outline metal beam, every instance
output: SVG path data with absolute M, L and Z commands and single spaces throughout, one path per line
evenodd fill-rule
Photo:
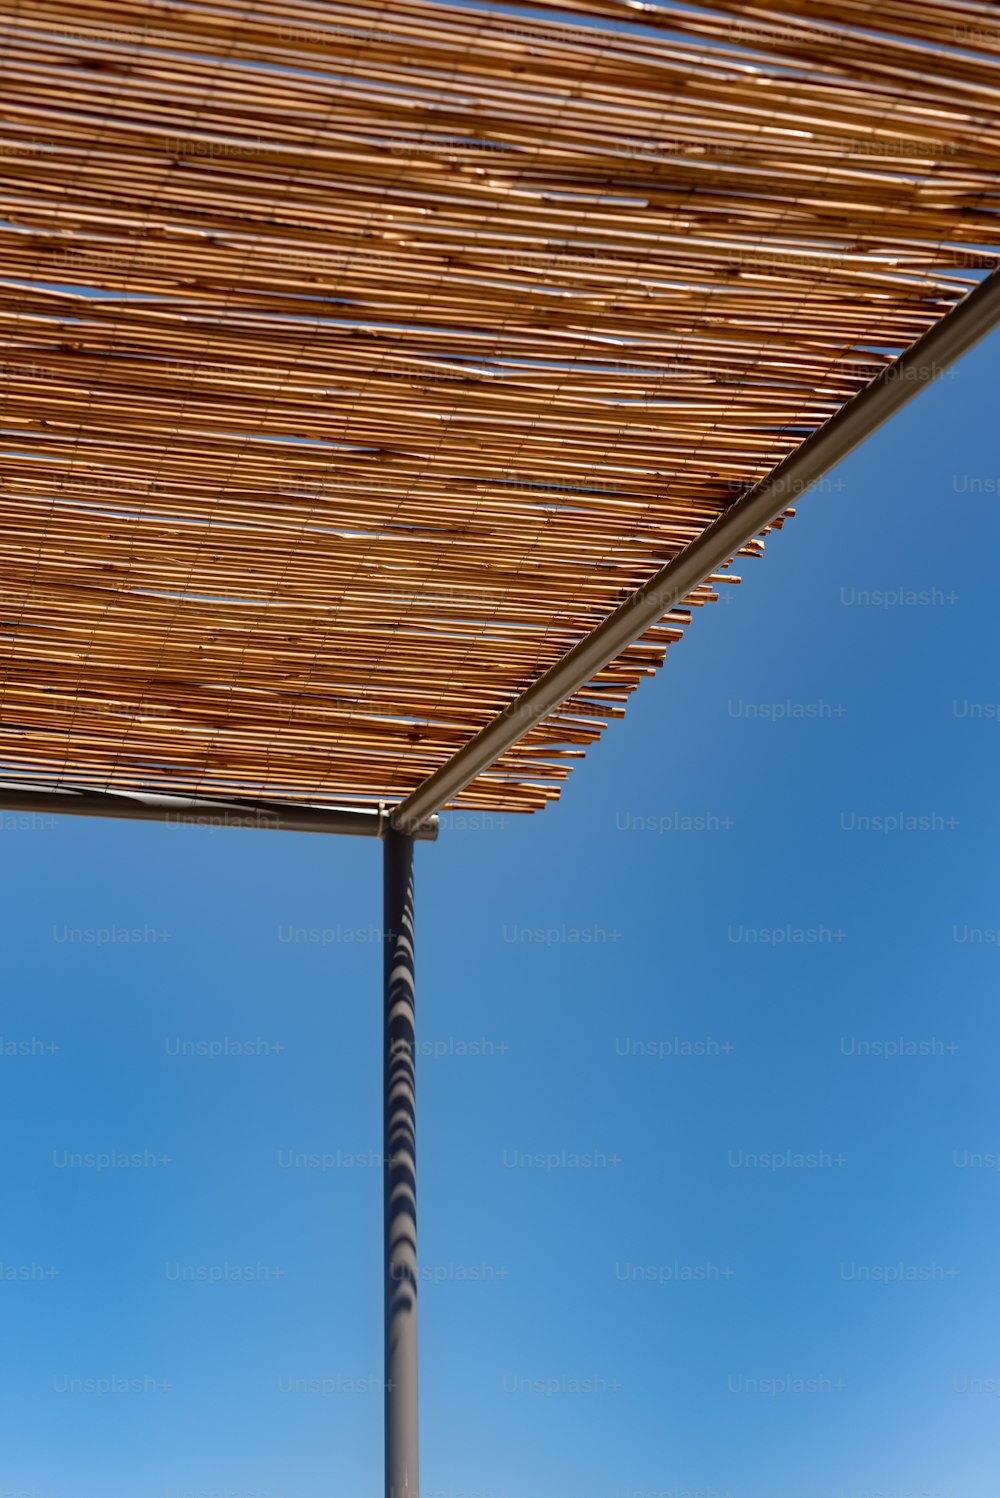
M 534 727 L 541 723 L 737 552 L 926 386 L 1000 323 L 1000 271 L 994 272 L 756 485 L 555 664 L 406 798 L 392 814 L 393 826 L 417 836 L 426 818 L 443 807 Z
M 384 840 L 384 942 L 383 1121 L 385 1384 L 385 1498 L 419 1498 L 418 1468 L 417 1255 L 416 1181 L 414 918 L 413 839 L 391 831 Z
M 377 837 L 385 837 L 390 828 L 388 805 L 372 811 L 355 808 L 325 808 L 302 804 L 219 798 L 175 796 L 134 792 L 108 792 L 62 787 L 32 788 L 20 783 L 0 783 L 0 810 L 35 816 L 69 815 L 163 822 L 177 824 Z M 435 817 L 423 824 L 414 836 L 421 840 L 437 840 L 439 820 Z

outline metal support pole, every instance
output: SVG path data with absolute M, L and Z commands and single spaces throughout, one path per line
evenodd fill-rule
M 413 838 L 391 830 L 384 838 L 384 1064 L 383 1169 L 384 1193 L 385 1417 L 385 1498 L 418 1498 L 418 1404 L 415 1083 L 414 889 L 413 876 Z

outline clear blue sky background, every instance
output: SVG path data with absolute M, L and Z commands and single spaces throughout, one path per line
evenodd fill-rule
M 453 826 L 418 852 L 420 1038 L 450 1053 L 419 1059 L 423 1493 L 434 1498 L 635 1498 L 639 1494 L 788 1498 L 997 1495 L 999 1171 L 974 1161 L 1000 1153 L 996 1095 L 1000 953 L 997 884 L 998 629 L 993 571 L 1000 544 L 1000 465 L 995 438 L 1000 344 L 994 339 L 933 388 L 837 473 L 717 607 L 700 612 L 685 642 L 573 777 L 562 803 L 539 817 Z M 69 820 L 24 826 L 3 818 L 2 1306 L 2 1498 L 162 1498 L 184 1494 L 366 1498 L 381 1491 L 381 1197 L 376 1157 L 380 1147 L 379 848 L 360 841 Z M 68 1164 L 69 1152 L 165 1155 L 170 1163 L 100 1170 Z M 66 937 L 70 930 L 149 927 L 157 939 L 99 947 Z M 267 1051 L 214 1058 L 174 1054 L 181 1041 L 267 1044 Z M 937 817 L 931 830 L 861 831 L 852 818 Z M 924 589 L 934 601 L 877 607 L 860 593 Z M 858 1055 L 859 1044 L 903 1039 L 933 1054 Z M 139 1380 L 139 1392 L 73 1392 L 72 1380 Z M 747 1155 L 819 1155 L 813 1166 L 751 1167 Z M 340 1153 L 332 1168 L 285 1168 L 291 1155 Z M 770 704 L 818 706 L 819 716 L 761 716 Z M 817 931 L 822 940 L 776 945 L 759 934 Z M 327 932 L 326 944 L 283 939 L 295 928 Z M 607 939 L 578 944 L 569 934 L 597 926 Z

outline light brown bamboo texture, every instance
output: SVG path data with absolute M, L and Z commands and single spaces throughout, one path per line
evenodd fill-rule
M 791 0 L 638 10 L 623 0 L 545 0 L 561 19 L 414 0 L 373 3 L 139 3 L 133 0 L 9 0 L 1 4 L 0 175 L 0 494 L 4 535 L 0 573 L 0 779 L 371 805 L 403 797 L 958 300 L 997 261 L 1000 172 L 1000 23 L 983 4 Z M 459 805 L 514 812 L 539 809 L 722 580 L 724 569 L 464 792 Z

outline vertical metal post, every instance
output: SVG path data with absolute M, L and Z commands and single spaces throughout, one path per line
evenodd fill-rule
M 391 830 L 384 838 L 384 1104 L 383 1127 L 385 1360 L 385 1498 L 419 1498 L 418 1469 L 417 1251 L 416 1230 L 414 911 L 413 838 Z

